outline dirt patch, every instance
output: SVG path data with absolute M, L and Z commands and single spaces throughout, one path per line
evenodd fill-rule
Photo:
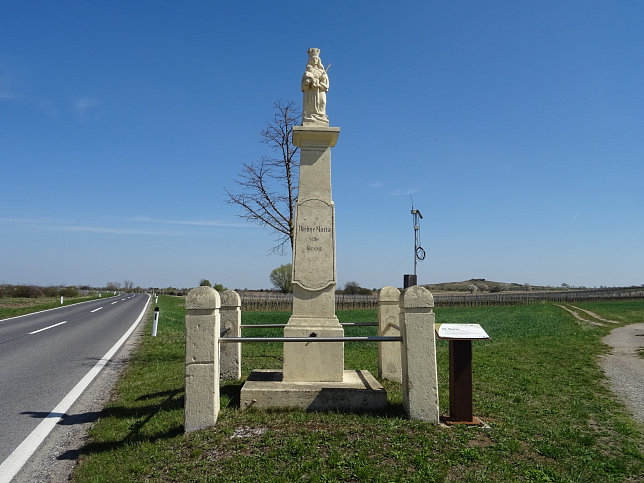
M 583 312 L 587 314 L 597 320 L 608 323 L 615 324 L 620 323 L 617 321 L 606 319 L 591 311 L 574 306 L 571 305 L 572 308 Z
M 602 326 L 606 325 L 603 323 L 586 319 L 582 317 L 579 313 L 571 308 L 567 307 L 563 305 L 556 304 L 556 305 L 570 313 L 578 320 L 588 325 Z
M 611 389 L 617 394 L 632 413 L 635 420 L 644 424 L 644 360 L 637 353 L 644 349 L 644 322 L 624 326 L 615 329 L 603 339 L 604 343 L 611 347 L 611 352 L 600 357 L 600 365 L 608 378 Z

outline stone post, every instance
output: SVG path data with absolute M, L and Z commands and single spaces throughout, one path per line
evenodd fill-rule
M 225 331 L 221 336 L 222 338 L 233 337 L 241 337 L 241 298 L 235 291 L 227 290 L 221 293 L 221 306 L 220 313 L 221 331 Z M 221 379 L 241 379 L 241 343 L 225 343 L 220 345 L 219 351 L 220 371 Z
M 220 407 L 219 394 L 219 369 L 218 352 L 220 328 L 220 297 L 217 291 L 210 287 L 203 286 L 191 289 L 186 298 L 186 346 L 185 369 L 185 402 L 184 431 L 188 432 L 212 426 L 216 423 L 217 418 Z
M 400 316 L 400 291 L 394 287 L 388 286 L 380 289 L 378 300 L 378 336 L 400 336 L 399 324 Z M 397 343 L 387 342 L 380 342 L 378 345 L 378 367 L 379 377 L 397 382 L 402 383 L 401 345 Z
M 420 286 L 414 286 L 405 290 L 400 298 L 401 313 L 400 324 L 402 343 L 402 358 L 403 403 L 408 416 L 413 419 L 418 419 L 438 423 L 439 419 L 438 390 L 436 356 L 434 324 L 435 318 L 432 308 L 434 304 L 433 296 L 428 290 Z
M 335 146 L 340 130 L 336 127 L 314 126 L 296 126 L 293 131 L 293 143 L 300 148 L 300 162 L 298 199 L 296 207 L 292 278 L 293 296 L 293 313 L 284 330 L 284 337 L 327 337 L 342 337 L 345 333 L 335 314 L 335 298 L 336 274 L 334 204 L 331 195 L 331 148 Z M 343 382 L 344 362 L 344 343 L 308 343 L 284 343 L 283 381 L 292 382 Z

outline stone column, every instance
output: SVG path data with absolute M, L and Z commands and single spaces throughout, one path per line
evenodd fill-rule
M 400 299 L 401 311 L 400 322 L 402 346 L 403 405 L 409 417 L 437 423 L 439 422 L 438 389 L 434 325 L 435 319 L 432 309 L 434 302 L 432 294 L 422 286 L 412 286 L 404 291 Z
M 185 402 L 184 431 L 188 432 L 212 426 L 216 423 L 217 418 L 220 407 L 219 394 L 219 385 L 218 342 L 220 331 L 220 297 L 217 291 L 210 287 L 201 286 L 190 290 L 186 298 L 186 332 L 185 365 Z
M 222 337 L 241 337 L 241 298 L 234 290 L 227 290 L 221 293 L 220 325 L 222 331 L 226 330 Z M 220 373 L 221 379 L 241 379 L 241 357 L 242 343 L 225 343 L 220 345 L 219 351 L 220 357 Z
M 297 126 L 293 132 L 293 143 L 300 148 L 300 165 L 298 199 L 296 207 L 292 281 L 293 293 L 293 313 L 284 331 L 284 337 L 341 337 L 345 334 L 335 314 L 335 298 L 336 274 L 334 205 L 331 194 L 331 149 L 336 143 L 341 128 L 320 126 Z M 283 381 L 291 382 L 337 382 L 343 380 L 344 362 L 344 343 L 284 343 Z
M 380 290 L 378 300 L 378 335 L 383 336 L 396 337 L 400 336 L 399 324 L 401 308 L 399 304 L 400 292 L 396 287 L 387 286 Z M 387 342 L 380 342 L 378 345 L 378 365 L 379 377 L 397 382 L 402 383 L 401 347 L 399 343 Z

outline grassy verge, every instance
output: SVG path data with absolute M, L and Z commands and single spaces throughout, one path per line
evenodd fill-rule
M 34 298 L 0 298 L 0 320 L 45 310 L 74 304 L 85 301 L 93 300 L 99 298 L 98 294 L 94 294 L 89 296 L 64 298 L 64 303 L 60 305 L 60 297 Z M 103 298 L 111 297 L 114 293 L 111 292 L 102 294 Z
M 109 404 L 91 432 L 91 441 L 82 451 L 81 463 L 74 475 L 76 481 L 254 481 L 329 480 L 508 481 L 637 481 L 644 472 L 641 431 L 608 388 L 596 360 L 606 349 L 600 341 L 610 328 L 580 326 L 570 314 L 553 305 L 437 309 L 437 322 L 480 322 L 493 340 L 474 343 L 474 413 L 488 423 L 492 429 L 458 427 L 446 428 L 404 418 L 400 385 L 384 381 L 389 394 L 389 407 L 383 414 L 312 413 L 293 411 L 238 411 L 240 382 L 225 383 L 222 388 L 222 410 L 216 427 L 183 436 L 183 402 L 184 316 L 183 299 L 160 296 L 159 336 L 151 339 L 149 321 L 144 339 L 118 385 L 116 399 Z M 281 344 L 243 345 L 243 375 L 255 368 L 279 368 L 282 364 Z M 345 368 L 366 369 L 377 375 L 377 349 L 375 344 L 345 344 Z M 636 302 L 610 302 L 586 307 L 609 318 L 627 321 L 644 320 L 644 301 Z M 447 343 L 438 342 L 441 411 L 447 414 Z M 244 323 L 285 323 L 289 318 L 286 312 L 244 312 Z M 375 320 L 375 311 L 338 312 L 341 321 Z M 280 335 L 280 329 L 247 329 L 243 335 Z M 348 328 L 346 335 L 373 334 L 376 328 Z

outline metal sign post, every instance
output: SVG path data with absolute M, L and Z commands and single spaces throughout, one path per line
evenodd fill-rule
M 450 405 L 450 416 L 441 418 L 447 424 L 482 425 L 481 420 L 473 415 L 472 390 L 472 340 L 489 340 L 489 336 L 479 324 L 436 324 L 436 331 L 438 339 L 449 340 L 449 383 Z
M 414 209 L 412 204 L 411 214 L 413 215 L 414 237 L 414 249 L 413 256 L 414 270 L 413 275 L 407 274 L 404 275 L 404 288 L 407 288 L 411 286 L 417 285 L 417 262 L 424 260 L 426 255 L 425 251 L 420 244 L 420 231 L 419 220 L 423 218 L 423 217 L 419 209 Z

